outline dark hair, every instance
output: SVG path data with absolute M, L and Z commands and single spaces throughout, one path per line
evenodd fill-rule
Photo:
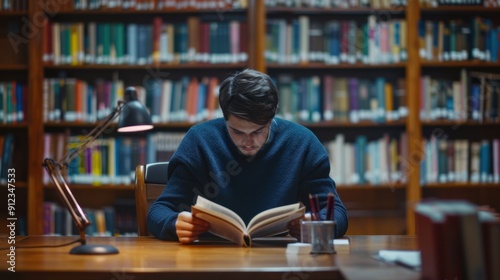
M 250 69 L 246 69 L 227 78 L 222 83 L 219 92 L 219 103 L 226 120 L 232 115 L 259 125 L 264 125 L 271 121 L 276 112 L 278 104 L 278 95 L 277 88 L 269 76 L 261 72 Z

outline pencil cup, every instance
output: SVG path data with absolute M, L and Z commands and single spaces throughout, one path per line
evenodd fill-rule
M 331 254 L 335 253 L 334 242 L 334 237 L 335 221 L 301 221 L 301 243 L 311 243 L 312 246 L 311 253 L 316 254 Z

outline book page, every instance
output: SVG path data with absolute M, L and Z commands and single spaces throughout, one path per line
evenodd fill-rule
M 273 235 L 284 232 L 288 231 L 288 225 L 290 221 L 302 217 L 305 213 L 305 208 L 303 206 L 295 210 L 284 213 L 274 216 L 268 216 L 268 219 L 260 220 L 260 223 L 255 223 L 247 229 L 248 233 L 252 238 L 256 237 L 260 237 Z
M 192 213 L 193 215 L 210 223 L 210 227 L 209 232 L 213 234 L 231 241 L 236 243 L 243 246 L 244 240 L 244 229 L 240 228 L 237 224 L 232 223 L 219 216 L 218 213 L 213 213 L 213 210 L 201 209 L 194 205 L 192 208 Z
M 238 214 L 228 208 L 225 207 L 198 195 L 195 206 L 199 209 L 205 209 L 213 215 L 220 217 L 225 220 L 233 224 L 237 227 L 241 229 L 242 232 L 245 232 L 246 226 L 244 222 Z
M 285 213 L 289 213 L 300 208 L 300 202 L 292 204 L 278 207 L 266 210 L 258 214 L 251 219 L 247 227 L 252 228 L 254 224 L 257 224 L 264 220 L 266 220 L 272 217 L 280 215 Z

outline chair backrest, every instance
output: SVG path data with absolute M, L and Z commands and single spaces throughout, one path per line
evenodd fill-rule
M 138 231 L 138 236 L 148 236 L 150 233 L 147 227 L 147 214 L 150 206 L 163 191 L 168 180 L 167 174 L 168 162 L 159 162 L 157 163 L 152 163 L 144 165 L 139 165 L 136 167 L 135 182 L 135 195 L 137 219 Z

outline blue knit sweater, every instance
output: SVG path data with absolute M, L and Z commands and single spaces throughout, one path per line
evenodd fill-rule
M 308 194 L 321 194 L 320 206 L 322 218 L 326 217 L 326 195 L 330 192 L 335 193 L 335 218 L 337 222 L 336 237 L 344 236 L 348 226 L 347 212 L 336 191 L 335 183 L 329 176 L 330 166 L 327 152 L 313 133 L 306 128 L 295 123 L 277 118 L 272 122 L 268 141 L 255 156 L 250 158 L 241 155 L 229 136 L 224 119 L 220 118 L 193 126 L 187 133 L 169 163 L 168 172 L 169 179 L 164 191 L 150 208 L 147 219 L 150 232 L 159 239 L 176 240 L 175 223 L 179 211 L 188 211 L 199 195 L 233 210 L 247 223 L 259 212 L 275 207 L 302 201 L 310 211 Z

